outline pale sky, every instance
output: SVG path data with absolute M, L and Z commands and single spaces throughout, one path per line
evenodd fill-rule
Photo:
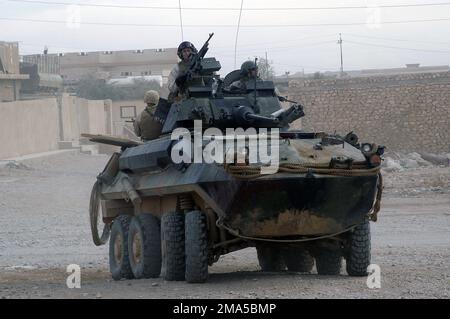
M 290 0 L 244 0 L 237 46 L 237 67 L 249 57 L 264 56 L 266 52 L 277 74 L 292 73 L 303 70 L 308 73 L 319 71 L 337 71 L 340 66 L 338 35 L 342 33 L 343 42 L 344 70 L 375 68 L 401 67 L 408 63 L 419 63 L 423 65 L 450 65 L 450 1 L 445 5 L 423 5 L 437 3 L 446 3 L 445 0 L 403 0 L 399 1 L 373 0 L 347 0 L 343 1 L 315 0 L 296 1 Z M 46 44 L 50 53 L 107 50 L 144 49 L 170 47 L 177 47 L 181 40 L 179 0 L 152 1 L 134 0 L 129 1 L 99 0 L 0 0 L 0 41 L 19 41 L 21 54 L 41 53 Z M 223 76 L 234 68 L 234 47 L 241 0 L 218 1 L 190 0 L 181 0 L 181 8 L 203 8 L 203 10 L 181 9 L 184 40 L 189 40 L 199 48 L 211 32 L 216 33 L 211 41 L 208 56 L 214 56 L 221 61 Z M 333 9 L 329 7 L 356 7 L 360 8 Z M 130 8 L 117 8 L 110 5 L 134 7 Z M 418 22 L 416 20 L 435 20 Z

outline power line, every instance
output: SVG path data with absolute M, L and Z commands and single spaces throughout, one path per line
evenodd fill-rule
M 81 51 L 115 51 L 110 48 L 106 49 L 73 47 L 67 46 L 67 44 L 46 43 L 50 46 L 55 49 L 59 49 Z M 335 36 L 335 33 L 326 34 L 310 36 L 298 38 L 293 38 L 289 40 L 282 41 L 270 42 L 271 45 L 281 44 L 284 43 L 297 42 L 305 40 L 314 38 L 315 39 L 327 37 Z M 253 43 L 242 45 L 240 45 L 241 49 L 243 47 L 248 49 L 244 49 L 243 52 L 259 50 L 255 48 L 252 48 L 263 44 L 266 49 L 267 42 L 260 42 L 258 43 Z M 219 54 L 223 52 L 228 52 L 231 50 L 222 50 L 231 46 L 214 46 L 211 50 L 214 50 L 215 54 Z M 28 46 L 43 47 L 44 43 L 39 44 L 37 43 L 25 41 L 17 41 L 22 45 Z M 305 47 L 305 43 L 301 43 L 300 46 L 296 44 L 295 46 L 283 47 L 270 47 L 267 49 L 281 49 L 297 47 L 301 48 Z M 315 45 L 321 43 L 306 43 L 306 45 Z M 141 46 L 141 42 L 135 46 L 137 47 Z
M 235 40 L 234 57 L 234 67 L 236 70 L 236 63 L 237 49 L 238 37 L 240 25 L 241 17 L 242 13 L 243 3 L 244 0 L 241 0 L 241 6 L 240 8 L 238 22 L 237 27 Z
M 293 49 L 297 50 L 321 45 L 326 44 L 335 44 L 335 40 L 331 40 L 333 41 L 324 41 L 299 45 L 294 45 L 282 47 L 265 47 L 264 51 L 265 50 L 269 50 L 272 53 L 281 51 L 282 52 L 286 52 Z M 263 50 L 256 48 L 252 49 L 250 49 L 240 50 L 240 53 L 241 57 L 244 53 L 251 54 L 257 52 L 262 52 Z M 229 54 L 227 54 L 228 50 L 220 50 L 218 51 L 214 51 L 215 54 L 219 54 L 227 56 L 232 56 Z
M 270 41 L 270 44 L 274 44 L 287 43 L 294 42 L 299 43 L 297 42 L 302 41 L 308 39 L 316 39 L 328 37 L 334 36 L 332 37 L 336 37 L 336 33 L 330 33 L 328 34 L 314 35 L 298 38 L 291 38 L 290 40 L 276 41 Z M 262 45 L 266 46 L 267 45 L 267 41 L 263 42 L 255 43 L 247 43 L 239 46 L 242 48 L 243 47 L 253 47 L 258 45 Z M 224 47 L 215 46 L 215 48 L 227 48 L 230 46 L 222 46 Z
M 14 2 L 35 4 L 48 5 L 73 5 L 91 7 L 113 8 L 130 9 L 150 9 L 173 10 L 178 10 L 178 7 L 164 6 L 134 6 L 124 5 L 102 4 L 96 4 L 77 2 L 66 2 L 48 1 L 16 0 L 8 0 L 6 1 Z M 369 6 L 332 6 L 330 7 L 272 7 L 273 8 L 265 7 L 249 7 L 242 9 L 245 11 L 280 11 L 303 10 L 338 10 L 361 9 L 367 9 Z M 442 6 L 446 6 L 450 5 L 450 2 L 440 2 L 438 3 L 430 3 L 406 4 L 378 5 L 377 8 L 398 8 L 419 7 Z M 228 7 L 187 7 L 182 10 L 197 10 L 220 11 L 240 11 L 240 8 Z
M 415 40 L 408 39 L 390 38 L 367 36 L 359 35 L 350 33 L 346 33 L 347 36 L 354 37 L 371 39 L 382 40 L 390 41 L 409 42 L 425 43 L 434 44 L 450 44 L 450 42 L 427 41 L 419 40 L 413 39 Z
M 346 42 L 349 43 L 367 46 L 371 46 L 378 47 L 394 49 L 406 50 L 423 52 L 442 53 L 450 54 L 450 51 L 436 50 L 421 49 L 411 48 L 400 47 L 383 45 L 367 43 L 352 41 L 347 40 Z
M 265 46 L 265 49 L 270 50 L 270 52 L 276 52 L 281 51 L 286 52 L 292 49 L 296 50 L 315 46 L 325 44 L 331 44 L 335 41 L 323 41 L 321 42 L 317 42 L 298 44 L 289 46 L 279 47 L 269 47 Z M 58 44 L 46 43 L 54 50 L 58 49 L 62 49 L 64 51 L 69 50 L 78 52 L 81 51 L 116 51 L 113 49 L 104 49 L 80 47 L 71 47 L 64 44 Z M 217 47 L 214 47 L 214 54 L 226 57 L 234 57 L 234 54 L 227 54 L 232 50 L 220 50 L 216 51 Z M 21 46 L 26 46 L 40 48 L 44 46 L 44 44 L 35 43 L 26 41 L 18 41 Z M 246 49 L 240 50 L 241 56 L 247 54 L 245 53 L 251 54 L 257 51 L 263 52 L 262 50 L 255 48 L 250 48 Z M 301 39 L 312 38 L 310 37 L 306 37 Z M 117 49 L 120 50 L 127 50 L 125 49 Z M 277 44 L 272 42 L 271 42 L 271 44 Z
M 312 27 L 335 26 L 356 26 L 367 25 L 367 22 L 358 22 L 354 23 L 328 23 L 306 24 L 268 24 L 246 25 L 241 25 L 240 28 L 272 28 L 295 27 Z M 148 24 L 126 23 L 91 22 L 83 22 L 80 24 L 90 25 L 113 26 L 149 27 L 179 27 L 179 24 Z M 47 20 L 23 18 L 12 18 L 0 17 L 0 20 L 29 22 L 46 23 L 66 24 L 68 21 L 56 20 Z M 410 23 L 433 22 L 439 22 L 450 21 L 450 18 L 438 18 L 434 19 L 411 20 L 395 21 L 388 21 L 380 22 L 380 24 L 401 24 Z M 200 25 L 191 24 L 193 25 L 184 25 L 184 27 L 198 27 L 202 28 L 209 27 L 215 27 L 234 28 L 236 25 L 227 24 L 211 25 L 206 24 Z

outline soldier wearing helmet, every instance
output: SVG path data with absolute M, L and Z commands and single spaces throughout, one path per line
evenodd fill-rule
M 168 87 L 170 92 L 168 99 L 169 102 L 174 102 L 175 98 L 183 94 L 182 88 L 186 81 L 186 72 L 188 69 L 190 60 L 192 55 L 198 53 L 194 45 L 191 42 L 185 41 L 179 45 L 177 52 L 178 56 L 181 60 L 172 70 L 168 78 Z
M 152 140 L 158 138 L 161 132 L 162 128 L 162 123 L 154 114 L 156 110 L 156 107 L 159 101 L 159 96 L 158 91 L 150 90 L 145 93 L 144 98 L 144 102 L 146 103 L 146 107 L 136 119 L 133 124 L 136 135 L 140 137 L 144 141 Z
M 229 89 L 232 91 L 246 91 L 249 81 L 254 81 L 258 82 L 263 80 L 258 76 L 258 67 L 254 61 L 248 60 L 241 65 L 240 74 L 240 79 L 230 84 Z M 274 92 L 275 96 L 277 96 L 280 101 L 285 101 L 286 99 L 280 96 L 280 92 L 275 86 Z
M 257 81 L 261 81 L 261 80 L 258 75 L 258 68 L 254 61 L 249 60 L 249 61 L 244 62 L 241 66 L 240 79 L 234 82 L 230 85 L 230 89 L 232 90 L 236 90 L 243 91 L 247 89 L 247 85 L 250 80 Z

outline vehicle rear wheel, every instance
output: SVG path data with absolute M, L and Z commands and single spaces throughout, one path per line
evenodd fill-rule
M 194 283 L 202 283 L 206 281 L 208 277 L 208 237 L 206 216 L 200 211 L 191 211 L 186 214 L 185 219 L 185 239 L 186 261 L 186 265 L 185 278 L 187 282 Z
M 259 264 L 263 272 L 264 271 L 268 271 L 272 272 L 285 270 L 285 266 L 280 249 L 269 245 L 262 244 L 257 246 L 256 247 Z
M 315 256 L 316 265 L 317 271 L 319 275 L 339 275 L 340 273 L 342 262 L 342 255 L 340 250 L 336 249 L 331 249 L 323 248 L 319 250 Z
M 132 218 L 129 230 L 128 248 L 131 268 L 135 278 L 154 278 L 159 277 L 161 270 L 161 243 L 160 222 L 158 218 L 150 214 L 142 214 Z
M 314 263 L 314 259 L 306 249 L 295 247 L 288 247 L 283 250 L 283 258 L 288 270 L 296 272 L 309 272 L 312 270 Z
M 129 228 L 131 218 L 127 215 L 120 215 L 114 219 L 113 224 L 111 229 L 111 233 L 109 249 L 109 257 L 110 271 L 114 280 L 119 280 L 122 278 L 131 279 L 134 277 L 131 268 L 129 260 L 128 242 Z
M 367 276 L 367 268 L 370 264 L 371 258 L 371 244 L 370 225 L 368 219 L 366 221 L 355 227 L 349 236 L 348 245 L 348 252 L 346 258 L 346 270 L 349 276 Z
M 162 275 L 165 280 L 170 281 L 181 281 L 185 279 L 185 217 L 184 213 L 178 212 L 164 214 L 161 219 L 161 239 L 162 261 Z

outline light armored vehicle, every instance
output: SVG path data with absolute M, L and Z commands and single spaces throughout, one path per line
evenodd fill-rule
M 162 98 L 156 112 L 164 121 L 160 137 L 144 143 L 105 136 L 88 136 L 93 141 L 121 146 L 121 151 L 113 154 L 104 171 L 100 173 L 92 191 L 90 207 L 92 232 L 95 245 L 105 244 L 109 236 L 110 270 L 114 279 L 162 277 L 166 280 L 185 280 L 189 282 L 205 282 L 208 277 L 208 267 L 219 260 L 221 255 L 249 247 L 256 247 L 259 263 L 263 271 L 283 271 L 310 272 L 315 264 L 318 274 L 334 275 L 340 273 L 342 260 L 346 259 L 346 272 L 353 276 L 365 276 L 370 262 L 370 220 L 375 220 L 380 206 L 382 183 L 379 167 L 384 147 L 371 143 L 359 143 L 356 134 L 339 135 L 289 129 L 289 124 L 304 115 L 302 105 L 291 102 L 291 106 L 283 107 L 279 100 L 272 81 L 254 81 L 248 84 L 246 89 L 238 91 L 229 90 L 229 85 L 238 78 L 238 72 L 232 72 L 222 79 L 216 74 L 221 64 L 214 58 L 204 58 L 205 50 L 200 50 L 185 88 L 186 98 L 169 106 Z M 259 155 L 252 162 L 251 145 L 252 134 L 259 138 L 268 136 L 267 146 L 272 152 L 269 157 L 279 159 L 276 170 L 268 175 L 263 171 L 269 167 Z M 231 147 L 212 155 L 233 160 L 209 162 L 204 159 L 200 162 L 174 160 L 199 147 L 202 156 L 213 145 L 227 145 L 221 141 L 236 143 Z M 237 127 L 252 133 L 242 138 Z M 103 234 L 98 228 L 104 222 Z M 227 135 L 227 129 L 235 132 Z

